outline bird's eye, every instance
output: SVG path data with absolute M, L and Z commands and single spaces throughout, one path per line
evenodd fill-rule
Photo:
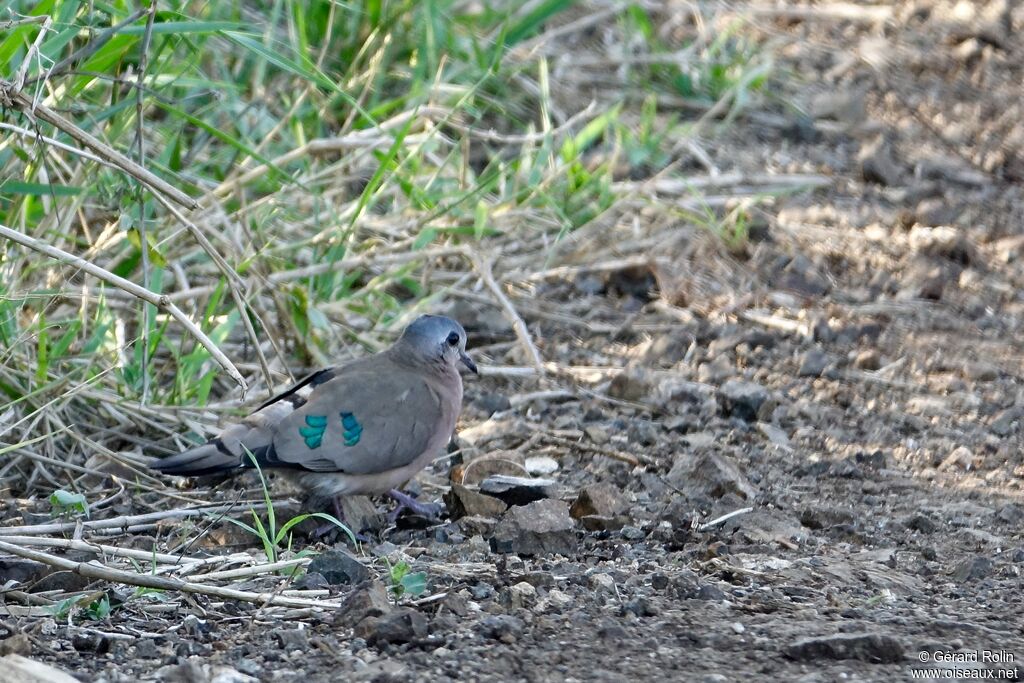
M 460 339 L 459 334 L 455 332 L 451 332 L 448 336 L 446 340 L 449 345 L 454 347 L 459 344 Z

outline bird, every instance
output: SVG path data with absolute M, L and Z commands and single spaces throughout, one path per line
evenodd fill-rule
M 444 451 L 452 435 L 462 407 L 463 385 L 459 363 L 478 375 L 478 368 L 466 351 L 467 335 L 461 324 L 446 316 L 422 315 L 408 325 L 394 344 L 385 350 L 347 364 L 319 369 L 266 401 L 242 421 L 228 426 L 206 443 L 154 462 L 152 468 L 169 475 L 198 476 L 241 471 L 258 466 L 262 469 L 279 469 L 306 490 L 334 500 L 335 511 L 340 515 L 338 496 L 388 494 L 399 503 L 391 518 L 395 518 L 403 508 L 428 517 L 437 517 L 437 507 L 418 502 L 399 488 Z

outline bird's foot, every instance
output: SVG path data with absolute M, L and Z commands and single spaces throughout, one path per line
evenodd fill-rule
M 390 523 L 395 523 L 403 510 L 408 510 L 412 513 L 428 520 L 433 523 L 437 523 L 441 522 L 441 514 L 446 510 L 446 506 L 441 503 L 425 503 L 419 502 L 414 498 L 408 494 L 393 488 L 387 494 L 396 501 L 399 505 L 389 514 L 388 518 Z

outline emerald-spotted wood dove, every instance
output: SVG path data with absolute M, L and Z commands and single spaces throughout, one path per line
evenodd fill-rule
M 458 368 L 460 361 L 475 373 L 478 368 L 465 352 L 466 332 L 458 322 L 443 316 L 421 316 L 407 327 L 395 344 L 381 352 L 349 364 L 316 371 L 267 401 L 241 422 L 228 426 L 217 437 L 200 446 L 156 462 L 152 467 L 166 474 L 196 476 L 251 468 L 253 459 L 263 468 L 287 468 L 302 486 L 325 496 L 389 493 L 405 507 L 423 508 L 395 488 L 409 480 L 441 453 L 451 437 L 461 409 L 463 387 Z

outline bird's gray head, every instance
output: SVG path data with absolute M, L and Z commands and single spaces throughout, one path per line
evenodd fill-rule
M 461 362 L 474 373 L 478 374 L 477 366 L 466 353 L 467 336 L 463 327 L 454 320 L 443 316 L 423 315 L 411 323 L 404 331 L 397 344 L 405 353 L 413 353 L 422 360 L 429 363 L 439 362 L 452 367 Z

